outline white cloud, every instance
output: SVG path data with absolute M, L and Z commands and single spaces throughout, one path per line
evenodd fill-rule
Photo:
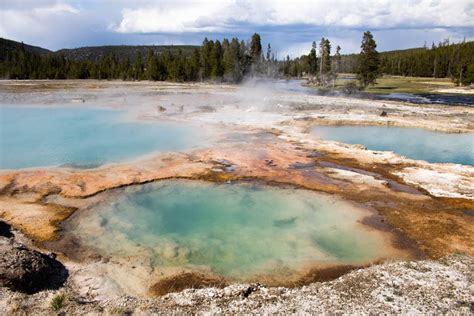
M 63 3 L 56 3 L 50 6 L 42 7 L 35 8 L 33 11 L 33 14 L 40 15 L 49 15 L 53 14 L 70 13 L 79 13 L 79 10 L 70 5 Z
M 67 18 L 68 15 L 79 13 L 79 10 L 69 4 L 58 2 L 45 2 L 44 3 L 40 2 L 41 5 L 34 7 L 22 7 L 13 4 L 11 7 L 6 6 L 2 6 L 0 10 L 0 36 L 2 37 L 21 40 L 25 37 L 33 35 L 41 36 L 50 30 L 52 24 L 59 19 Z
M 385 0 L 319 0 L 305 1 L 267 0 L 255 1 L 245 0 L 195 1 L 185 0 L 185 1 L 148 2 L 139 2 L 137 7 L 130 7 L 122 10 L 122 20 L 112 28 L 118 32 L 125 33 L 141 33 L 164 32 L 174 33 L 187 32 L 203 32 L 230 31 L 242 23 L 259 26 L 266 25 L 280 25 L 303 24 L 317 26 L 359 27 L 383 28 L 404 27 L 474 27 L 474 3 L 470 0 L 401 0 L 397 1 Z
M 221 27 L 218 20 L 213 20 L 212 17 L 220 14 L 226 7 L 225 1 L 221 2 L 205 2 L 197 4 L 196 2 L 191 1 L 187 2 L 180 2 L 180 6 L 170 2 L 164 2 L 158 5 L 151 6 L 147 6 L 137 9 L 122 9 L 122 19 L 119 25 L 113 27 L 116 31 L 125 33 L 132 32 L 140 32 L 144 33 L 157 32 L 166 32 L 170 33 L 177 32 L 212 32 L 219 31 Z
M 255 31 L 261 33 L 264 43 L 271 42 L 274 51 L 281 59 L 288 54 L 295 56 L 308 53 L 312 40 L 318 40 L 323 36 L 329 38 L 334 46 L 340 44 L 344 53 L 360 51 L 360 38 L 362 30 L 371 29 L 381 50 L 422 46 L 425 39 L 430 46 L 431 41 L 437 42 L 446 38 L 457 41 L 465 37 L 472 39 L 474 35 L 474 0 L 314 0 L 310 1 L 296 0 L 139 0 L 104 0 L 100 1 L 78 0 L 0 0 L 0 36 L 19 41 L 52 49 L 90 45 L 115 44 L 176 43 L 198 44 L 206 36 L 213 38 L 240 36 L 245 39 Z

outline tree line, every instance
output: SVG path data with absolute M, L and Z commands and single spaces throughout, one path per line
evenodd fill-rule
M 362 87 L 375 83 L 377 77 L 383 74 L 405 76 L 443 78 L 450 78 L 458 85 L 468 85 L 474 83 L 474 42 L 450 43 L 448 39 L 437 44 L 433 43 L 431 48 L 426 47 L 406 50 L 383 52 L 379 53 L 376 49 L 376 43 L 371 32 L 367 31 L 363 36 L 361 44 L 361 52 L 358 54 L 340 55 L 340 47 L 338 46 L 334 55 L 331 55 L 331 45 L 328 39 L 321 38 L 318 51 L 314 41 L 310 53 L 291 60 L 289 55 L 280 66 L 281 74 L 290 77 L 308 77 L 310 82 L 325 86 L 334 81 L 338 73 L 356 73 Z
M 237 38 L 218 40 L 209 40 L 205 38 L 201 46 L 195 48 L 191 54 L 184 54 L 179 48 L 177 52 L 169 50 L 159 53 L 150 49 L 145 57 L 139 52 L 134 60 L 130 60 L 128 57 L 122 58 L 112 53 L 105 56 L 96 61 L 88 60 L 83 61 L 69 59 L 60 54 L 48 54 L 40 55 L 26 50 L 23 44 L 15 50 L 6 52 L 6 56 L 0 62 L 0 77 L 14 79 L 106 79 L 191 81 L 214 80 L 230 82 L 240 82 L 246 75 L 263 76 L 277 76 L 277 62 L 271 50 L 271 44 L 267 45 L 266 58 L 263 52 L 260 35 L 255 33 L 247 43 Z
M 451 78 L 456 84 L 467 85 L 474 83 L 474 42 L 450 43 L 448 39 L 437 44 L 433 43 L 430 47 L 425 46 L 422 48 L 385 52 L 380 52 L 380 64 L 379 73 L 384 74 L 402 76 L 442 78 Z M 358 54 L 342 55 L 341 66 L 341 72 L 353 73 L 356 72 L 359 65 Z
M 283 76 L 290 77 L 298 77 L 307 76 L 310 82 L 320 85 L 328 85 L 332 83 L 334 86 L 334 82 L 340 69 L 341 55 L 340 53 L 341 47 L 337 45 L 335 53 L 332 57 L 331 54 L 331 44 L 329 40 L 323 37 L 318 45 L 314 40 L 309 55 L 303 55 L 292 60 L 289 56 L 279 65 L 279 71 Z
M 344 72 L 347 59 L 340 55 L 341 47 L 337 46 L 334 54 L 331 56 L 331 44 L 329 40 L 323 37 L 318 45 L 313 41 L 311 50 L 308 55 L 303 55 L 292 60 L 288 55 L 286 59 L 280 66 L 280 71 L 283 75 L 293 77 L 308 77 L 308 82 L 316 85 L 335 88 L 335 82 L 339 73 Z M 364 33 L 361 45 L 361 51 L 354 60 L 354 66 L 351 72 L 356 73 L 361 86 L 365 87 L 370 84 L 374 84 L 380 73 L 380 61 L 379 54 L 376 49 L 376 43 L 370 31 Z
M 67 58 L 60 54 L 38 54 L 26 49 L 23 44 L 14 50 L 7 50 L 0 60 L 0 77 L 14 79 L 116 79 L 129 80 L 214 81 L 239 82 L 246 76 L 285 77 L 305 77 L 312 83 L 327 87 L 334 87 L 339 73 L 356 73 L 362 87 L 375 83 L 377 77 L 382 74 L 439 78 L 448 77 L 458 84 L 467 85 L 474 83 L 474 42 L 450 43 L 446 41 L 423 48 L 378 53 L 376 49 L 377 45 L 371 33 L 367 31 L 363 35 L 360 54 L 340 55 L 341 47 L 337 46 L 332 54 L 332 43 L 326 38 L 322 38 L 318 43 L 313 42 L 308 54 L 292 59 L 288 56 L 283 60 L 277 61 L 269 43 L 264 53 L 262 46 L 260 35 L 256 33 L 246 42 L 237 38 L 218 40 L 204 40 L 201 46 L 197 47 L 189 53 L 185 53 L 180 49 L 171 51 L 157 52 L 150 49 L 146 55 L 139 52 L 134 60 L 111 53 L 96 60 L 76 60 Z

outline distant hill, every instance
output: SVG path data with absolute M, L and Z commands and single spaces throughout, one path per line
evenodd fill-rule
M 106 46 L 84 47 L 72 49 L 62 49 L 54 53 L 59 54 L 70 60 L 79 61 L 83 61 L 88 60 L 93 61 L 97 61 L 110 54 L 113 54 L 120 59 L 129 58 L 130 61 L 134 61 L 139 52 L 144 60 L 151 49 L 155 53 L 160 54 L 166 51 L 170 51 L 172 53 L 177 53 L 180 49 L 184 55 L 190 55 L 194 49 L 200 46 L 184 45 L 169 45 L 135 46 L 121 45 L 119 46 Z
M 12 52 L 19 49 L 20 48 L 22 44 L 24 45 L 25 50 L 31 53 L 39 55 L 44 55 L 52 53 L 52 51 L 40 47 L 34 46 L 15 41 L 2 38 L 0 38 L 0 60 L 4 60 L 6 57 L 7 53 Z
M 152 45 L 148 46 L 144 45 L 138 46 L 121 45 L 113 46 L 106 46 L 84 47 L 69 49 L 62 49 L 54 52 L 47 49 L 26 44 L 23 44 L 26 51 L 38 55 L 44 55 L 48 54 L 61 55 L 69 60 L 80 61 L 84 61 L 88 60 L 93 61 L 97 61 L 109 54 L 114 54 L 120 59 L 128 58 L 133 62 L 140 51 L 142 58 L 146 58 L 147 55 L 150 49 L 159 54 L 169 50 L 172 53 L 177 53 L 180 49 L 184 55 L 190 55 L 194 49 L 200 46 L 184 45 Z M 0 60 L 4 60 L 8 52 L 14 51 L 21 47 L 22 43 L 16 41 L 0 38 Z

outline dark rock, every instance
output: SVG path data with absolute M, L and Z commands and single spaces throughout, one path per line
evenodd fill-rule
M 226 166 L 224 169 L 225 172 L 230 173 L 235 171 L 236 169 L 237 168 L 233 165 L 231 166 Z
M 322 154 L 316 151 L 313 151 L 309 153 L 305 156 L 308 158 L 318 158 L 323 156 Z
M 201 106 L 199 107 L 201 111 L 201 112 L 212 113 L 212 112 L 216 112 L 216 110 L 213 106 L 205 105 L 206 106 Z
M 257 285 L 251 285 L 244 289 L 241 293 L 241 294 L 244 298 L 248 298 L 251 294 L 259 290 L 260 284 L 255 284 Z
M 386 117 L 387 116 L 387 112 L 386 111 L 382 111 L 380 115 L 382 117 Z
M 215 163 L 221 165 L 221 167 L 214 168 L 211 170 L 218 172 L 225 172 L 230 173 L 235 171 L 236 167 L 232 162 L 226 159 L 217 159 L 212 161 Z M 217 170 L 219 171 L 216 171 Z
M 46 289 L 57 289 L 63 285 L 69 275 L 64 265 L 55 259 L 55 255 L 46 255 L 34 250 L 29 249 L 25 246 L 17 243 L 12 243 L 8 239 L 0 237 L 0 253 L 2 254 L 0 258 L 0 287 L 7 287 L 12 290 L 30 294 Z
M 159 112 L 165 112 L 167 109 L 164 107 L 160 105 L 160 106 L 157 107 Z
M 226 159 L 215 159 L 214 162 L 218 164 L 220 164 L 226 166 L 232 166 L 233 164 L 232 162 Z
M 310 169 L 315 167 L 316 166 L 316 162 L 312 162 L 304 163 L 300 162 L 296 162 L 291 164 L 290 164 L 288 168 L 291 169 Z
M 268 166 L 274 167 L 277 166 L 272 159 L 265 159 L 265 164 Z
M 0 221 L 0 236 L 7 237 L 5 238 L 10 238 L 14 236 L 12 232 L 11 231 L 11 226 L 8 224 L 2 221 Z

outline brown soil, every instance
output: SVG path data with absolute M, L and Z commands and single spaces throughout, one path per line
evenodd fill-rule
M 227 285 L 225 280 L 221 278 L 193 272 L 188 272 L 176 275 L 161 280 L 150 287 L 150 293 L 154 296 L 158 296 L 163 295 L 174 292 L 179 292 L 185 289 L 190 288 L 198 289 L 201 288 L 215 287 L 222 288 Z

